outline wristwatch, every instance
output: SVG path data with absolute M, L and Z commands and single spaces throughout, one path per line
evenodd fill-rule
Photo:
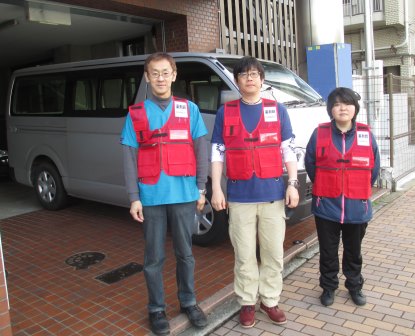
M 199 189 L 199 193 L 202 195 L 206 195 L 207 191 L 206 189 Z
M 296 188 L 297 189 L 298 189 L 300 185 L 298 180 L 296 179 L 291 179 L 293 180 L 288 180 L 287 185 L 290 185 Z

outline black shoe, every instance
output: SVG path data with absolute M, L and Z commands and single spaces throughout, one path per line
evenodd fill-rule
M 331 289 L 324 289 L 322 294 L 320 297 L 321 304 L 325 306 L 329 306 L 333 304 L 334 302 L 334 293 L 335 291 Z
M 198 328 L 202 328 L 206 326 L 207 324 L 207 319 L 204 313 L 197 304 L 192 306 L 186 307 L 181 307 L 181 312 L 186 314 L 190 321 L 193 326 Z
M 366 303 L 366 297 L 363 293 L 361 289 L 360 290 L 354 291 L 349 291 L 350 297 L 351 295 L 352 300 L 356 305 L 361 306 L 365 305 Z
M 156 311 L 158 312 L 149 313 L 149 318 L 151 331 L 155 334 L 158 335 L 169 335 L 170 331 L 169 323 L 167 319 L 166 314 L 164 311 Z

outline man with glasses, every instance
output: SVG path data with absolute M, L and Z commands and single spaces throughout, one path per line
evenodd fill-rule
M 121 141 L 124 155 L 124 172 L 127 191 L 131 202 L 130 213 L 134 220 L 143 223 L 145 243 L 144 270 L 148 293 L 148 306 L 150 326 L 153 333 L 157 335 L 166 335 L 171 333 L 165 310 L 166 307 L 162 272 L 165 259 L 165 242 L 168 224 L 170 226 L 176 263 L 176 277 L 180 307 L 195 327 L 202 328 L 207 325 L 206 316 L 196 303 L 194 280 L 195 261 L 192 252 L 192 230 L 194 223 L 196 208 L 202 211 L 205 202 L 208 162 L 207 146 L 205 138 L 207 131 L 198 107 L 191 101 L 173 97 L 171 87 L 177 76 L 177 69 L 174 59 L 166 53 L 154 53 L 147 58 L 144 67 L 145 78 L 151 89 L 146 100 L 130 107 L 122 133 Z
M 275 100 L 261 99 L 261 88 L 264 81 L 264 70 L 260 62 L 252 57 L 243 57 L 235 66 L 233 70 L 234 79 L 241 93 L 241 99 L 227 103 L 218 110 L 212 137 L 212 205 L 217 211 L 229 208 L 229 234 L 235 252 L 234 289 L 241 307 L 239 318 L 242 327 L 251 329 L 255 324 L 255 305 L 260 301 L 259 309 L 275 324 L 283 324 L 287 321 L 284 312 L 278 307 L 282 286 L 283 257 L 284 253 L 283 245 L 285 234 L 285 205 L 291 208 L 297 207 L 299 201 L 297 173 L 297 161 L 293 146 L 294 135 L 286 108 Z M 226 159 L 227 201 L 221 188 L 221 179 Z M 284 163 L 288 174 L 288 186 L 286 189 L 282 177 Z M 259 264 L 256 255 L 258 240 L 260 256 Z

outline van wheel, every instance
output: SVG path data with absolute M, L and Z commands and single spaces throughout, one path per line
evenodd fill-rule
M 204 208 L 202 212 L 196 213 L 195 219 L 195 223 L 196 231 L 193 235 L 193 244 L 201 246 L 208 246 L 219 243 L 228 238 L 228 217 L 226 210 L 218 211 L 214 210 L 212 206 L 210 201 L 212 196 L 212 190 L 210 180 L 207 185 L 206 203 Z
M 63 208 L 67 206 L 68 202 L 68 196 L 66 192 L 60 175 L 55 166 L 51 164 L 46 162 L 42 162 L 34 168 L 34 180 L 33 184 L 35 189 L 36 195 L 41 204 L 45 209 L 52 210 L 58 210 Z

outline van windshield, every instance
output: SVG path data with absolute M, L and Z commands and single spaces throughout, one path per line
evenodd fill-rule
M 303 80 L 293 72 L 279 64 L 265 61 L 260 61 L 264 68 L 265 74 L 265 79 L 263 89 L 263 91 L 269 91 L 267 95 L 288 106 L 303 104 L 308 105 L 310 104 L 323 103 L 322 97 Z M 240 60 L 237 58 L 219 58 L 217 59 L 233 74 L 233 66 Z

